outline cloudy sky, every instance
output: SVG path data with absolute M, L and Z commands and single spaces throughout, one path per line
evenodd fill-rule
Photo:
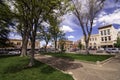
M 116 3 L 114 1 L 116 0 L 106 0 L 105 5 L 103 9 L 99 14 L 98 16 L 94 21 L 93 30 L 92 34 L 97 34 L 98 32 L 97 28 L 101 26 L 108 25 L 108 24 L 112 24 L 119 27 L 120 25 L 120 3 Z M 78 40 L 83 36 L 82 31 L 79 25 L 77 24 L 78 22 L 75 16 L 71 13 L 70 14 L 66 14 L 64 17 L 64 21 L 60 24 L 62 24 L 62 29 L 65 33 L 66 31 L 66 37 L 70 40 L 74 41 Z
M 112 24 L 119 27 L 120 25 L 120 2 L 118 3 L 113 2 L 116 0 L 106 0 L 105 5 L 103 9 L 99 14 L 95 20 L 94 21 L 94 25 L 92 34 L 97 34 L 98 32 L 97 28 L 101 26 L 108 25 L 108 24 Z M 82 31 L 80 27 L 81 26 L 77 24 L 78 22 L 75 16 L 71 13 L 67 14 L 66 13 L 63 17 L 64 19 L 60 26 L 62 27 L 60 29 L 64 31 L 66 34 L 66 36 L 69 40 L 76 41 L 78 40 L 83 36 Z M 19 39 L 21 37 L 18 35 L 12 34 L 11 33 L 10 38 L 15 38 Z M 45 44 L 44 42 L 43 44 Z

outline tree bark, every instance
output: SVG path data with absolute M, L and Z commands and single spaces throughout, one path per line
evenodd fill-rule
M 27 56 L 27 48 L 28 40 L 29 36 L 28 38 L 29 34 L 29 29 L 28 32 L 26 27 L 26 31 L 25 29 L 24 34 L 22 38 L 22 42 L 21 53 L 20 57 L 21 55 L 21 57 L 26 56 Z
M 36 35 L 37 28 L 37 24 L 34 24 L 36 25 L 31 27 L 33 27 L 32 30 L 30 37 L 31 36 L 30 40 L 31 38 L 31 48 L 30 57 L 30 61 L 28 66 L 31 67 L 35 65 L 34 60 L 35 49 L 35 45 Z
M 47 52 L 47 48 L 48 42 L 46 42 L 45 48 L 45 52 Z
M 33 39 L 32 41 L 31 39 L 31 44 L 32 42 L 31 46 L 30 59 L 29 66 L 32 67 L 35 63 L 34 64 L 34 59 L 35 47 L 35 39 Z
M 55 53 L 57 49 L 57 42 L 56 39 L 54 43 L 55 45 Z
M 87 41 L 85 42 L 86 46 L 86 54 L 90 54 L 89 51 L 89 45 L 88 47 L 89 43 Z
M 25 40 L 24 38 L 22 42 L 21 55 L 19 56 L 24 57 L 22 56 L 27 56 L 27 49 L 28 39 L 26 37 Z

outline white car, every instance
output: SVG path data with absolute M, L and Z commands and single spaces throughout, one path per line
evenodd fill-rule
M 119 53 L 119 49 L 117 48 L 106 48 L 106 52 L 109 53 Z
M 20 54 L 20 51 L 9 51 L 8 54 Z

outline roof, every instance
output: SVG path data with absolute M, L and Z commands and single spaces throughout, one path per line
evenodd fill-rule
M 120 25 L 118 24 L 112 24 L 104 26 L 97 28 L 100 29 L 111 27 L 113 26 L 115 29 L 119 29 L 120 27 Z
M 8 39 L 11 41 L 23 41 L 20 39 Z
M 112 27 L 112 24 L 104 26 L 97 28 L 100 29 L 111 27 Z

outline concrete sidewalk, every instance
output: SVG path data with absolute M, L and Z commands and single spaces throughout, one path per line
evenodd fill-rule
M 57 58 L 49 56 L 37 55 L 35 58 L 40 61 L 49 65 L 55 68 L 65 72 L 68 73 L 69 73 L 73 76 L 75 80 L 120 80 L 120 57 L 114 58 L 112 60 L 101 66 L 95 64 L 87 63 L 79 61 L 77 61 L 66 59 Z

